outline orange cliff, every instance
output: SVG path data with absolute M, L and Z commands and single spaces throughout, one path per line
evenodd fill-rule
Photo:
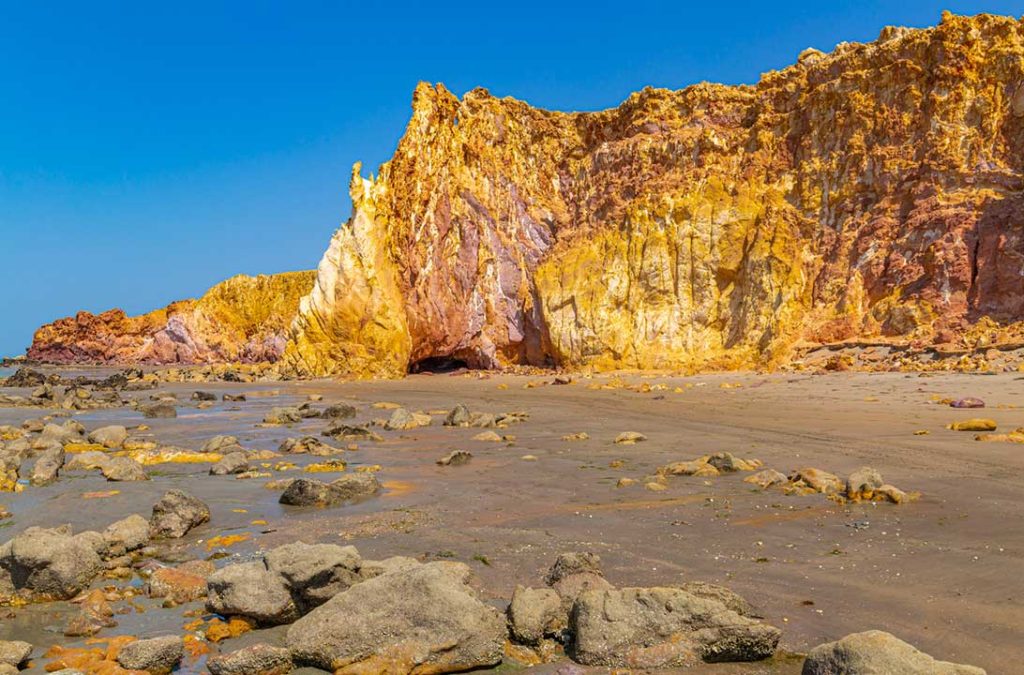
M 282 367 L 303 375 L 400 376 L 422 360 L 448 357 L 482 369 L 529 363 L 574 369 L 653 368 L 695 369 L 773 366 L 793 358 L 795 345 L 866 338 L 918 344 L 946 342 L 982 332 L 991 342 L 1024 332 L 1024 74 L 1024 24 L 1011 17 L 944 15 L 941 25 L 927 29 L 886 28 L 872 44 L 841 43 L 831 54 L 806 49 L 795 64 L 746 87 L 700 84 L 676 91 L 645 88 L 612 110 L 583 113 L 551 112 L 477 89 L 458 99 L 441 85 L 416 88 L 412 118 L 391 160 L 369 179 L 352 174 L 352 218 L 336 232 L 286 332 Z M 136 336 L 172 322 L 156 316 L 92 318 L 57 341 L 48 338 L 58 324 L 42 329 L 29 355 L 90 352 L 94 342 L 131 344 L 99 352 L 133 361 L 157 348 Z M 219 351 L 197 348 L 188 358 L 199 360 Z M 216 324 L 201 334 L 216 341 Z
M 181 363 L 185 364 L 275 361 L 284 350 L 288 327 L 296 312 L 300 298 L 311 290 L 315 272 L 304 271 L 251 277 L 240 274 L 210 288 L 199 300 L 184 300 L 141 316 L 130 317 L 118 308 L 96 315 L 86 312 L 58 320 L 37 330 L 27 354 L 30 359 L 58 363 Z

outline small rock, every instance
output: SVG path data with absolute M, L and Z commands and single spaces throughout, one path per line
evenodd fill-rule
M 279 447 L 278 451 L 282 453 L 293 454 L 308 454 L 316 456 L 328 456 L 340 452 L 339 449 L 329 445 L 312 436 L 307 436 L 299 438 L 290 438 L 284 441 Z
M 485 431 L 477 434 L 472 437 L 472 440 L 484 442 L 502 442 L 502 437 L 493 431 Z
M 117 658 L 118 663 L 123 667 L 130 670 L 143 670 L 155 675 L 162 675 L 172 672 L 184 657 L 184 644 L 182 638 L 178 636 L 168 636 L 135 641 L 127 644 L 120 649 Z
M 384 426 L 387 430 L 411 430 L 432 424 L 431 416 L 420 413 L 412 413 L 404 408 L 399 408 L 394 410 L 391 416 L 387 421 Z
M 147 595 L 152 598 L 166 598 L 178 604 L 190 602 L 205 597 L 207 593 L 207 580 L 215 571 L 215 567 L 212 562 L 196 560 L 184 563 L 175 567 L 161 567 L 153 571 L 148 580 L 146 586 Z
M 745 478 L 744 482 L 753 484 L 765 489 L 778 484 L 784 484 L 788 482 L 786 475 L 774 469 L 766 469 Z
M 447 415 L 444 422 L 444 426 L 459 427 L 466 427 L 470 425 L 471 418 L 471 414 L 468 408 L 462 404 L 457 404 Z
M 514 639 L 519 643 L 533 646 L 538 645 L 545 637 L 555 637 L 565 629 L 567 624 L 567 616 L 562 607 L 561 597 L 551 588 L 535 589 L 517 586 L 513 594 L 507 613 L 510 631 Z
M 167 402 L 157 402 L 155 403 L 143 405 L 138 408 L 139 412 L 146 418 L 177 418 L 175 406 L 171 403 Z
M 293 670 L 289 649 L 268 645 L 261 642 L 229 653 L 210 657 L 205 664 L 212 675 L 286 675 Z
M 473 455 L 469 452 L 460 450 L 456 450 L 451 452 L 447 455 L 437 460 L 436 463 L 443 466 L 459 466 L 467 464 L 471 459 Z
M 355 417 L 357 412 L 355 407 L 351 405 L 342 403 L 329 405 L 322 413 L 322 417 L 328 419 L 347 419 Z
M 150 536 L 154 538 L 181 538 L 191 529 L 210 520 L 210 512 L 208 506 L 200 500 L 189 494 L 180 490 L 170 490 L 154 505 L 153 512 L 150 522 Z
M 950 407 L 962 409 L 968 409 L 985 408 L 985 402 L 981 399 L 973 397 L 966 397 L 955 400 L 950 403 Z
M 89 433 L 88 438 L 89 442 L 101 445 L 109 449 L 120 448 L 128 437 L 128 431 L 124 426 L 114 425 L 99 428 Z
M 142 547 L 149 541 L 149 522 L 142 516 L 138 514 L 133 514 L 124 519 L 114 522 L 104 530 L 103 537 L 109 547 L 121 546 L 127 551 L 132 551 Z
M 191 396 L 191 400 L 198 401 L 209 402 L 216 401 L 217 397 L 215 393 L 203 391 L 195 391 Z
M 325 483 L 317 480 L 302 478 L 295 479 L 285 490 L 279 499 L 279 503 L 295 506 L 330 506 L 367 496 L 373 495 L 381 489 L 380 483 L 372 473 L 360 473 L 355 475 L 345 476 L 330 483 Z
M 69 525 L 51 529 L 30 527 L 0 547 L 0 573 L 6 571 L 15 589 L 30 590 L 36 597 L 62 600 L 73 597 L 86 588 L 102 569 L 102 562 L 96 550 L 96 544 L 83 537 L 73 536 Z M 0 584 L 5 575 L 0 574 Z
M 805 468 L 797 471 L 790 478 L 791 483 L 802 484 L 820 493 L 829 494 L 843 491 L 846 484 L 833 474 L 814 468 Z
M 617 444 L 630 445 L 647 440 L 647 437 L 641 433 L 633 431 L 619 433 L 614 442 Z
M 212 465 L 209 471 L 210 475 L 226 475 L 239 474 L 249 470 L 249 463 L 245 452 L 232 452 L 222 457 L 219 461 Z
M 994 431 L 997 427 L 995 420 L 984 418 L 973 418 L 970 419 L 952 423 L 946 426 L 948 429 L 956 431 Z
M 143 466 L 135 460 L 126 456 L 111 456 L 99 467 L 105 478 L 109 481 L 144 481 L 149 479 Z
M 65 459 L 65 452 L 62 446 L 53 446 L 43 451 L 37 459 L 32 469 L 30 477 L 30 484 L 38 486 L 45 485 L 52 482 L 56 479 Z

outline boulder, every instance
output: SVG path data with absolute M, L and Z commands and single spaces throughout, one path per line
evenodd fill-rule
M 863 467 L 849 474 L 846 486 L 846 494 L 848 499 L 855 500 L 871 500 L 873 495 L 876 490 L 884 485 L 884 481 L 878 471 L 869 467 Z
M 603 576 L 600 566 L 600 557 L 590 552 L 567 552 L 559 555 L 547 574 L 545 581 L 548 585 L 552 586 L 568 576 L 581 573 L 591 573 L 599 576 Z
M 633 431 L 619 433 L 614 442 L 617 444 L 630 445 L 647 440 L 647 437 L 641 433 Z
M 205 402 L 217 401 L 217 397 L 215 393 L 203 391 L 195 391 L 191 396 L 191 400 Z
M 86 588 L 102 569 L 102 561 L 96 550 L 96 545 L 86 538 L 73 536 L 69 525 L 50 529 L 31 527 L 0 547 L 0 569 L 6 571 L 15 590 L 27 590 L 39 598 L 64 600 L 73 597 Z
M 455 672 L 496 665 L 501 661 L 507 629 L 504 620 L 496 610 L 480 602 L 468 584 L 471 577 L 470 569 L 462 563 L 435 562 L 382 575 L 351 587 L 303 617 L 288 629 L 286 641 L 296 665 L 311 666 L 333 671 L 345 669 L 361 672 L 411 672 L 438 673 Z
M 147 404 L 139 406 L 138 411 L 146 418 L 177 418 L 176 408 L 172 403 L 166 402 L 154 402 L 156 403 Z
M 373 495 L 381 489 L 381 485 L 373 474 L 361 473 L 340 478 L 330 483 L 326 483 L 313 479 L 297 478 L 286 488 L 279 499 L 279 503 L 295 506 L 331 506 Z
M 104 476 L 109 481 L 144 481 L 149 479 L 142 464 L 132 458 L 125 456 L 112 456 L 107 458 L 99 468 Z
M 765 489 L 775 485 L 788 483 L 788 479 L 786 475 L 774 469 L 766 469 L 744 478 L 744 482 L 750 483 Z
M 237 437 L 229 435 L 217 435 L 207 440 L 199 450 L 203 453 L 210 453 L 225 454 L 225 452 L 230 452 L 241 449 Z
M 88 438 L 89 442 L 101 445 L 109 449 L 120 448 L 128 437 L 128 431 L 124 426 L 116 425 L 111 425 L 99 428 L 89 433 Z
M 803 485 L 817 492 L 825 494 L 830 494 L 843 491 L 845 487 L 845 483 L 834 474 L 815 468 L 804 468 L 795 472 L 790 478 L 791 482 L 798 485 Z
M 570 615 L 570 630 L 574 636 L 572 655 L 579 663 L 596 666 L 642 668 L 673 668 L 693 666 L 701 662 L 755 661 L 770 657 L 774 652 L 781 634 L 778 629 L 736 613 L 717 600 L 699 597 L 680 589 L 655 587 L 586 591 L 577 598 Z
M 468 427 L 471 423 L 471 414 L 468 408 L 463 404 L 457 404 L 448 414 L 444 421 L 444 426 L 461 427 Z
M 64 471 L 101 469 L 106 463 L 111 456 L 101 451 L 86 451 L 79 453 L 75 453 L 65 456 L 65 463 L 63 467 Z
M 360 573 L 361 558 L 355 547 L 329 544 L 308 544 L 297 542 L 274 549 L 266 554 L 265 563 L 268 570 L 279 575 L 284 581 L 300 611 L 306 613 L 363 579 Z
M 182 638 L 178 636 L 166 636 L 131 642 L 120 648 L 117 657 L 118 664 L 129 670 L 145 671 L 153 675 L 164 675 L 173 671 L 184 657 L 184 643 Z
M 352 405 L 341 403 L 331 405 L 324 409 L 321 416 L 327 419 L 346 419 L 355 417 L 357 411 L 355 407 Z
M 436 461 L 437 464 L 443 466 L 459 466 L 467 464 L 472 459 L 472 455 L 470 452 L 461 450 L 455 450 Z
M 150 523 L 150 536 L 154 538 L 179 538 L 195 527 L 210 520 L 210 512 L 207 505 L 195 497 L 181 490 L 170 490 L 154 505 Z
M 567 615 L 562 605 L 561 598 L 555 590 L 549 588 L 535 589 L 517 586 L 514 592 L 507 611 L 509 627 L 512 636 L 518 643 L 535 646 L 545 638 L 555 637 L 567 627 Z
M 193 601 L 207 596 L 207 580 L 214 573 L 216 568 L 211 562 L 203 560 L 184 562 L 176 567 L 160 567 L 151 573 L 145 588 L 147 595 L 152 598 L 165 598 L 179 604 Z
M 983 669 L 972 666 L 939 661 L 890 634 L 882 631 L 873 630 L 845 636 L 837 641 L 823 644 L 814 648 L 808 653 L 803 665 L 802 675 L 986 675 Z
M 299 617 L 299 611 L 282 577 L 268 569 L 263 560 L 225 566 L 210 576 L 207 582 L 207 597 L 206 606 L 208 610 L 226 616 L 240 616 L 252 619 L 262 625 L 278 625 L 292 622 Z
M 286 439 L 279 447 L 279 452 L 290 454 L 308 454 L 318 456 L 328 456 L 340 452 L 340 450 L 329 445 L 312 436 L 305 436 L 300 438 L 294 438 Z
M 753 609 L 744 598 L 730 589 L 719 585 L 698 581 L 691 581 L 680 584 L 681 589 L 699 597 L 712 599 L 722 603 L 729 609 L 743 616 L 749 616 L 753 615 Z
M 247 456 L 244 452 L 232 452 L 222 457 L 218 462 L 211 466 L 209 473 L 212 475 L 229 475 L 241 473 L 249 470 L 249 464 Z
M 422 413 L 413 413 L 404 408 L 398 408 L 393 411 L 391 416 L 387 421 L 384 426 L 387 430 L 409 430 L 430 425 L 432 421 L 430 416 Z
M 264 424 L 280 425 L 297 423 L 301 421 L 302 417 L 301 411 L 296 407 L 273 407 L 270 412 L 266 414 L 263 420 Z
M 103 537 L 109 548 L 122 547 L 126 551 L 131 551 L 143 547 L 149 540 L 149 522 L 142 516 L 138 514 L 133 514 L 123 519 L 115 522 L 104 530 Z
M 28 659 L 33 649 L 33 645 L 27 642 L 21 641 L 8 641 L 0 640 L 0 664 L 8 665 L 16 668 L 28 661 Z
M 62 446 L 53 446 L 43 451 L 38 457 L 32 469 L 30 476 L 30 481 L 32 485 L 40 486 L 48 484 L 52 482 L 56 479 L 65 459 L 65 452 Z
M 293 670 L 289 649 L 276 647 L 262 643 L 258 643 L 229 653 L 210 657 L 207 661 L 207 668 L 212 675 L 286 675 Z

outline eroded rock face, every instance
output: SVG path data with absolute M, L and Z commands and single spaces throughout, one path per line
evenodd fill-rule
M 37 330 L 27 354 L 30 359 L 60 363 L 195 363 L 274 361 L 283 353 L 287 329 L 296 312 L 300 298 L 309 292 L 313 282 L 313 271 L 304 271 L 252 277 L 239 275 L 212 287 L 200 299 L 180 301 L 145 315 L 130 317 L 118 308 L 96 315 L 84 311 L 43 326 Z
M 416 88 L 411 121 L 392 160 L 370 179 L 352 177 L 354 215 L 336 234 L 321 262 L 314 290 L 302 302 L 284 357 L 297 371 L 316 374 L 399 375 L 421 358 L 448 357 L 481 367 L 521 363 L 582 367 L 726 367 L 780 362 L 795 342 L 879 336 L 929 342 L 986 317 L 1000 323 L 1024 319 L 1018 260 L 1024 247 L 1021 159 L 1024 142 L 1024 106 L 1014 105 L 1024 88 L 1022 24 L 1011 18 L 945 16 L 940 26 L 923 30 L 885 30 L 874 44 L 841 44 L 832 54 L 810 53 L 785 70 L 767 73 L 756 86 L 697 85 L 678 91 L 645 89 L 612 110 L 576 114 L 549 112 L 477 89 L 459 99 L 441 86 Z

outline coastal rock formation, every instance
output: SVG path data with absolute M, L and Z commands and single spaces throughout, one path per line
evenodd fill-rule
M 253 277 L 238 275 L 212 287 L 200 299 L 180 301 L 144 315 L 130 317 L 118 308 L 95 315 L 84 311 L 43 326 L 37 330 L 27 354 L 30 359 L 61 363 L 185 363 L 248 362 L 276 360 L 284 350 L 288 326 L 294 317 L 301 298 L 311 290 L 315 272 L 303 271 Z
M 299 374 L 392 377 L 443 360 L 487 369 L 519 364 L 592 369 L 637 368 L 710 369 L 772 366 L 788 362 L 805 347 L 860 339 L 902 345 L 954 345 L 970 348 L 1022 340 L 1024 312 L 1024 23 L 1008 17 L 945 15 L 937 28 L 886 28 L 872 44 L 841 43 L 830 55 L 808 48 L 790 68 L 766 73 L 756 85 L 728 86 L 703 83 L 675 91 L 647 88 L 611 110 L 579 113 L 550 112 L 476 88 L 459 99 L 441 85 L 416 87 L 411 120 L 392 159 L 366 179 L 356 164 L 350 186 L 354 211 L 332 239 L 315 275 L 292 278 L 271 315 L 237 321 L 230 302 L 219 302 L 223 314 L 207 315 L 203 300 L 131 319 L 117 313 L 63 320 L 40 330 L 28 355 L 49 360 L 194 361 L 283 357 L 283 368 Z M 298 306 L 283 346 L 283 329 Z
M 788 358 L 794 345 L 869 337 L 931 343 L 949 341 L 965 328 L 983 324 L 989 341 L 1002 339 L 1024 315 L 1022 164 L 1024 145 L 1024 26 L 1013 18 L 945 16 L 940 26 L 922 30 L 886 28 L 874 44 L 841 43 L 830 55 L 807 49 L 792 67 L 765 74 L 756 86 L 695 85 L 679 91 L 644 89 L 613 110 L 589 113 L 548 112 L 477 88 L 459 99 L 442 86 L 419 85 L 414 95 L 412 119 L 392 159 L 372 178 L 352 177 L 353 217 L 333 239 L 320 265 L 314 290 L 302 301 L 284 359 L 301 373 L 395 376 L 424 359 L 448 358 L 481 368 L 523 363 L 569 367 L 707 368 L 770 365 Z

